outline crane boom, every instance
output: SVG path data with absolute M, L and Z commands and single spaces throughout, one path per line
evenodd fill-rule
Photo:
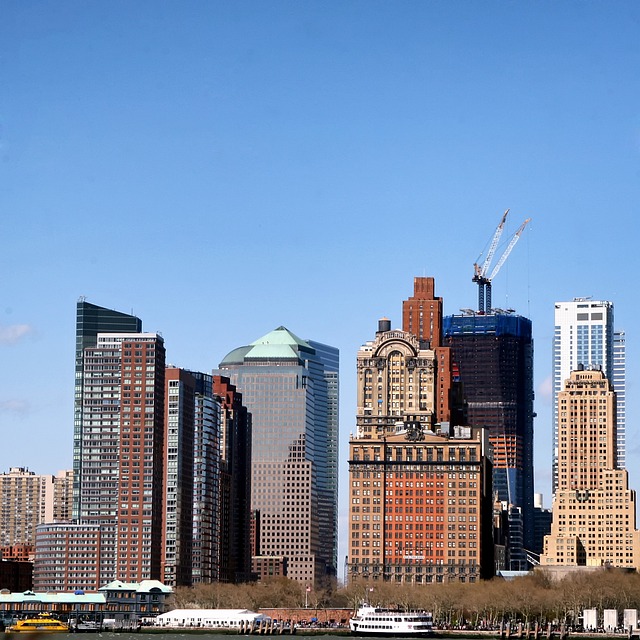
M 520 237 L 526 226 L 531 220 L 530 218 L 526 219 L 510 240 L 506 249 L 489 275 L 486 274 L 490 267 L 503 231 L 507 216 L 510 210 L 507 209 L 494 233 L 489 250 L 481 267 L 478 263 L 479 259 L 474 264 L 474 275 L 472 279 L 478 286 L 478 313 L 482 314 L 487 313 L 491 313 L 492 307 L 492 281 L 508 257 Z
M 531 218 L 527 218 L 513 236 L 510 241 L 505 251 L 500 258 L 494 269 L 489 277 L 490 282 L 495 277 L 506 260 L 511 252 L 513 248 L 519 239 L 527 224 L 530 222 Z
M 501 236 L 503 232 L 506 219 L 510 210 L 508 208 L 504 213 L 500 222 L 494 233 L 487 255 L 483 263 L 482 267 L 478 269 L 477 265 L 475 265 L 476 269 L 476 275 L 483 277 L 485 276 L 490 266 L 492 261 Z

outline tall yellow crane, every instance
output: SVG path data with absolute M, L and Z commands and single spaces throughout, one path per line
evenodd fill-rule
M 507 216 L 510 210 L 508 208 L 504 213 L 499 224 L 494 233 L 485 259 L 481 267 L 479 263 L 481 255 L 474 264 L 474 274 L 472 281 L 477 283 L 479 288 L 478 295 L 478 313 L 490 313 L 492 309 L 492 299 L 491 283 L 508 257 L 531 218 L 527 218 L 511 238 L 505 250 L 489 275 L 488 274 L 490 267 L 503 232 Z

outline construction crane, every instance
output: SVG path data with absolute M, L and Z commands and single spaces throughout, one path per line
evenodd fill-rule
M 474 275 L 472 280 L 477 283 L 479 288 L 478 295 L 478 314 L 490 313 L 492 309 L 492 299 L 491 283 L 508 257 L 531 218 L 527 218 L 511 238 L 504 252 L 489 275 L 489 270 L 505 226 L 506 219 L 510 210 L 507 209 L 494 233 L 485 259 L 481 266 L 478 264 L 480 256 L 474 265 Z

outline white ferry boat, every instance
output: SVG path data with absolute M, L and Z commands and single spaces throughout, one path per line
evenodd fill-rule
M 416 637 L 433 635 L 433 619 L 431 613 L 423 612 L 393 610 L 376 608 L 363 603 L 349 623 L 352 635 L 365 636 L 404 637 Z

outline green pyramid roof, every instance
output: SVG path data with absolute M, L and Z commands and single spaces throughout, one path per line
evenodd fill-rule
M 236 348 L 223 359 L 221 366 L 228 364 L 236 364 L 253 360 L 298 359 L 301 351 L 311 354 L 315 352 L 308 342 L 300 338 L 283 326 L 281 326 L 272 331 L 253 342 L 248 346 Z

